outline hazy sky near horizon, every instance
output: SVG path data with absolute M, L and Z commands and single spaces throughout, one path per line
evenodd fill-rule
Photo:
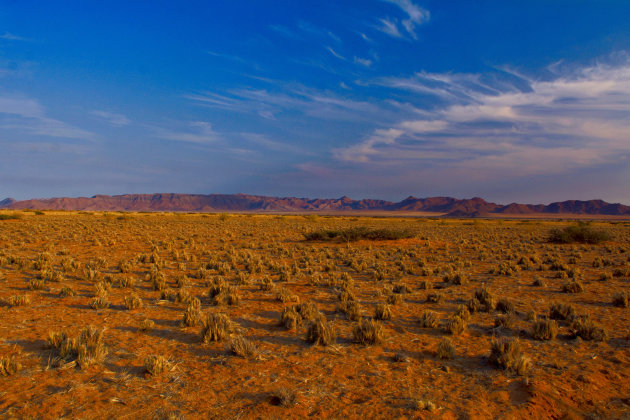
M 602 199 L 630 204 L 630 1 L 385 0 L 293 1 L 268 0 L 198 1 L 58 1 L 0 0 L 0 199 L 161 192 L 200 193 L 244 193 L 276 196 L 378 198 L 398 201 L 409 195 L 421 197 L 443 195 L 465 198 L 479 196 L 498 203 L 518 202 L 541 203 L 569 199 Z

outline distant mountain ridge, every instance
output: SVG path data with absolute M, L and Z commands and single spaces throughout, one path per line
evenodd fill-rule
M 35 199 L 20 201 L 16 201 L 10 198 L 0 201 L 0 208 L 13 209 L 28 209 L 106 211 L 175 211 L 198 212 L 239 211 L 282 212 L 311 211 L 315 212 L 338 211 L 354 211 L 431 212 L 442 213 L 456 217 L 464 216 L 475 217 L 492 213 L 521 215 L 546 213 L 551 214 L 624 215 L 630 215 L 630 206 L 608 203 L 602 200 L 571 200 L 542 205 L 512 203 L 507 205 L 496 204 L 477 197 L 470 199 L 458 199 L 450 197 L 440 197 L 418 198 L 410 196 L 399 202 L 370 199 L 354 200 L 345 196 L 337 199 L 317 199 L 289 197 L 275 197 L 240 194 L 191 194 L 158 193 L 152 194 L 96 195 L 92 197 Z

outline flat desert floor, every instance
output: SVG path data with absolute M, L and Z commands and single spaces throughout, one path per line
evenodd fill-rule
M 630 223 L 619 221 L 592 222 L 588 228 L 609 233 L 609 240 L 596 244 L 558 244 L 547 241 L 552 229 L 561 229 L 572 223 L 559 220 L 476 220 L 305 216 L 19 212 L 19 218 L 0 221 L 0 417 L 7 418 L 472 418 L 630 418 Z M 305 240 L 308 232 L 352 230 L 410 232 L 413 236 L 394 240 Z

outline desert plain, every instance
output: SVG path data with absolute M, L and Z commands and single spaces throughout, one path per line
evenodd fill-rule
M 606 235 L 596 243 L 557 243 L 549 240 L 552 232 L 576 225 L 568 220 L 464 219 L 296 215 L 3 211 L 0 227 L 0 418 L 310 418 L 630 418 L 630 222 L 622 220 L 590 221 L 586 228 Z

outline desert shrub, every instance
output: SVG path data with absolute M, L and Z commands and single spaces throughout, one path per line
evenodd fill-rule
M 296 310 L 294 306 L 293 306 L 283 308 L 281 315 L 280 323 L 286 328 L 290 330 L 296 330 L 300 326 L 302 322 L 302 318 Z
M 617 292 L 613 297 L 612 304 L 617 307 L 621 307 L 626 308 L 629 306 L 630 298 L 630 293 L 626 292 Z
M 338 300 L 342 302 L 352 301 L 356 301 L 356 297 L 354 293 L 350 290 L 342 290 L 338 295 Z
M 320 318 L 310 322 L 306 332 L 306 341 L 318 345 L 326 346 L 334 344 L 336 340 L 336 332 L 332 324 L 324 319 Z
M 274 283 L 270 277 L 264 277 L 261 281 L 259 285 L 260 289 L 264 291 L 270 291 L 274 289 L 275 288 Z
M 140 322 L 139 327 L 138 327 L 140 331 L 145 331 L 143 332 L 149 331 L 153 329 L 155 325 L 155 322 L 149 319 L 144 319 L 144 320 Z
M 503 315 L 498 315 L 494 320 L 494 326 L 496 327 L 500 327 L 508 329 L 514 327 L 515 324 L 517 319 L 513 312 L 508 312 L 507 314 Z
M 572 305 L 568 304 L 557 303 L 551 305 L 549 312 L 549 316 L 551 319 L 562 320 L 566 320 L 572 318 L 575 314 L 575 309 Z
M 354 227 L 350 228 L 335 230 L 327 230 L 325 229 L 311 232 L 304 234 L 306 241 L 344 241 L 349 242 L 361 240 L 394 240 L 415 237 L 413 233 L 406 230 L 399 230 L 386 228 L 380 229 L 364 227 Z
M 364 345 L 374 344 L 378 344 L 382 342 L 384 337 L 384 330 L 382 324 L 372 319 L 367 320 L 361 319 L 353 328 L 352 332 L 354 341 Z
M 420 327 L 425 328 L 436 328 L 438 324 L 439 321 L 436 313 L 432 311 L 426 310 L 420 315 L 419 321 Z
M 98 364 L 102 362 L 107 354 L 107 350 L 105 346 L 103 336 L 104 330 L 100 330 L 93 326 L 89 326 L 80 331 L 78 338 L 73 339 L 63 332 L 49 332 L 46 342 L 47 347 L 52 349 L 55 360 L 55 364 L 74 362 L 82 369 L 94 364 Z
M 280 388 L 273 391 L 270 395 L 269 401 L 272 405 L 279 406 L 287 408 L 295 405 L 297 401 L 297 395 L 295 391 L 291 389 L 287 388 Z
M 426 301 L 429 303 L 438 303 L 442 301 L 443 300 L 443 296 L 441 293 L 437 292 L 435 292 L 427 294 Z
M 402 283 L 398 283 L 398 284 L 393 285 L 392 292 L 394 293 L 403 294 L 410 293 L 411 291 L 411 289 L 406 285 Z
M 534 322 L 532 326 L 532 338 L 539 340 L 550 340 L 554 339 L 557 335 L 558 331 L 558 325 L 556 321 L 552 319 L 545 319 L 543 320 L 539 320 Z
M 100 296 L 96 297 L 91 301 L 90 306 L 91 308 L 96 310 L 108 308 L 110 306 L 110 302 L 108 301 L 107 297 L 103 296 Z
M 607 331 L 592 321 L 588 315 L 583 316 L 578 316 L 573 319 L 569 327 L 573 335 L 587 341 L 606 341 L 608 337 Z
M 151 355 L 146 358 L 144 362 L 146 371 L 150 374 L 155 376 L 172 370 L 174 366 L 168 359 L 161 355 Z
M 237 288 L 233 286 L 228 286 L 224 288 L 220 292 L 212 297 L 212 304 L 216 306 L 221 305 L 236 306 L 240 301 L 240 297 Z
M 284 303 L 289 302 L 299 302 L 299 296 L 293 293 L 288 289 L 284 287 L 281 287 L 276 289 L 276 300 L 277 300 Z
M 124 302 L 125 306 L 128 310 L 132 310 L 140 308 L 144 307 L 143 306 L 143 302 L 141 298 L 136 294 L 135 293 L 128 296 L 124 297 Z
M 455 315 L 448 318 L 446 322 L 444 327 L 445 331 L 453 335 L 458 335 L 464 332 L 467 328 L 467 322 L 463 319 Z
M 7 302 L 10 306 L 14 307 L 19 306 L 25 306 L 30 305 L 31 301 L 31 297 L 28 295 L 13 295 L 8 298 L 7 297 Z
M 123 288 L 133 288 L 135 285 L 135 279 L 131 277 L 127 276 L 120 276 L 118 279 L 118 285 Z
M 375 319 L 380 320 L 389 320 L 393 317 L 392 316 L 391 306 L 385 303 L 379 303 L 375 308 L 374 317 Z
M 59 292 L 59 296 L 62 297 L 69 297 L 74 296 L 76 295 L 76 291 L 70 287 L 68 286 L 63 286 Z
M 503 298 L 498 300 L 496 304 L 496 310 L 497 310 L 503 313 L 511 313 L 515 312 L 515 307 L 514 303 L 506 298 Z
M 485 286 L 483 286 L 479 289 L 475 290 L 474 295 L 474 299 L 476 299 L 479 303 L 477 310 L 481 311 L 488 312 L 492 311 L 495 307 L 495 299 L 493 295 L 489 292 Z M 468 309 L 471 309 L 470 305 Z
M 361 307 L 359 303 L 355 301 L 346 301 L 340 303 L 337 307 L 338 311 L 345 314 L 348 320 L 354 321 L 358 321 L 362 316 L 362 311 Z
M 241 357 L 246 358 L 253 358 L 257 356 L 259 352 L 255 344 L 247 339 L 239 335 L 231 339 L 228 350 L 231 354 Z
M 455 348 L 451 340 L 445 337 L 441 341 L 438 346 L 436 354 L 436 357 L 440 359 L 453 359 L 455 356 Z
M 35 291 L 38 290 L 44 290 L 46 287 L 46 282 L 43 280 L 38 280 L 34 279 L 30 281 L 28 286 L 29 290 Z
M 561 243 L 565 244 L 572 243 L 581 243 L 596 244 L 610 239 L 610 235 L 607 231 L 596 230 L 591 227 L 589 223 L 585 222 L 578 222 L 577 224 L 566 227 L 562 229 L 554 229 L 550 232 L 548 240 L 553 243 Z
M 4 214 L 0 214 L 0 221 L 5 220 L 18 220 L 22 218 L 22 215 L 17 213 L 2 213 Z
M 208 343 L 212 341 L 220 341 L 228 337 L 235 329 L 235 325 L 226 314 L 220 313 L 210 313 L 203 321 L 201 335 L 203 343 Z
M 463 305 L 459 305 L 455 315 L 461 318 L 466 321 L 469 321 L 471 317 L 471 313 L 467 307 Z
M 391 305 L 397 305 L 403 303 L 404 300 L 401 294 L 390 294 L 387 298 L 387 303 Z
M 502 338 L 497 340 L 493 340 L 491 344 L 491 353 L 489 357 L 489 362 L 494 365 L 508 371 L 514 372 L 522 376 L 529 369 L 530 361 L 523 353 L 520 342 L 516 339 Z
M 202 314 L 201 312 L 199 300 L 195 298 L 195 301 L 191 301 L 185 311 L 182 322 L 184 326 L 191 327 L 196 326 L 200 324 L 202 319 Z
M 578 281 L 572 280 L 563 284 L 562 289 L 563 292 L 568 293 L 578 293 L 583 292 L 584 289 L 582 283 Z
M 17 360 L 15 356 L 5 356 L 0 358 L 0 375 L 5 376 L 10 376 L 15 374 L 22 368 L 21 364 Z
M 532 284 L 533 286 L 540 287 L 545 287 L 546 285 L 543 279 L 541 278 L 536 278 Z
M 189 285 L 190 283 L 189 279 L 184 275 L 180 275 L 176 277 L 175 282 L 175 286 L 178 288 L 183 288 Z

